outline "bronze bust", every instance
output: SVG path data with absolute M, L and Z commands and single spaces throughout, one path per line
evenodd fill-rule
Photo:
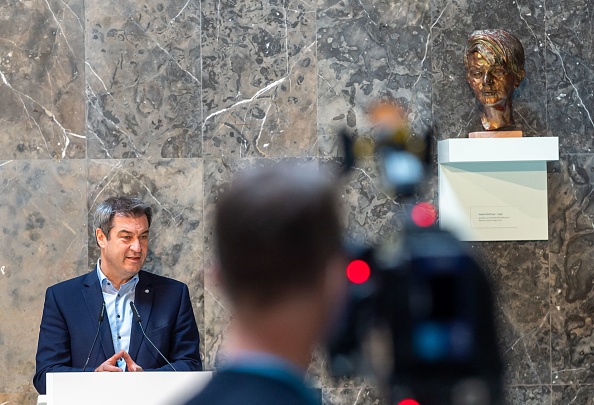
M 466 69 L 466 79 L 483 108 L 481 117 L 482 124 L 485 131 L 513 129 L 514 123 L 512 107 L 512 96 L 515 89 L 519 86 L 525 75 L 524 65 L 525 61 L 523 46 L 517 38 L 504 30 L 495 29 L 474 31 L 468 38 L 468 44 L 464 56 L 464 62 Z

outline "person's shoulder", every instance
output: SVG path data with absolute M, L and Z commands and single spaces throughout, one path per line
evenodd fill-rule
M 82 285 L 88 282 L 87 278 L 92 275 L 91 273 L 95 274 L 96 279 L 96 273 L 93 271 L 80 275 L 60 282 L 59 282 L 49 287 L 48 286 L 48 290 L 57 290 L 55 291 L 69 290 L 74 287 Z
M 154 285 L 166 285 L 182 287 L 187 285 L 182 282 L 169 277 L 159 275 L 143 270 L 139 271 L 139 279 L 144 279 L 148 282 L 152 283 Z
M 306 399 L 291 387 L 281 381 L 263 376 L 247 373 L 232 371 L 227 370 L 214 374 L 210 383 L 191 401 L 186 405 L 199 405 L 216 403 L 218 405 L 233 405 L 241 403 L 243 405 L 259 405 L 263 403 L 272 403 L 278 405 L 312 405 L 312 403 Z
M 263 399 L 259 393 L 258 384 L 254 385 L 251 378 L 243 379 L 238 379 L 234 373 L 222 372 L 214 374 L 212 379 L 200 393 L 185 405 L 199 405 L 216 403 L 218 405 L 234 405 L 238 403 L 245 405 L 260 404 Z

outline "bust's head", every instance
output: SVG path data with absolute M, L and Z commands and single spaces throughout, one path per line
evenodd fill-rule
M 496 29 L 474 31 L 468 38 L 468 45 L 464 57 L 464 61 L 466 69 L 466 79 L 478 100 L 484 107 L 511 108 L 511 98 L 513 93 L 525 76 L 524 64 L 525 60 L 523 46 L 517 38 L 504 30 Z

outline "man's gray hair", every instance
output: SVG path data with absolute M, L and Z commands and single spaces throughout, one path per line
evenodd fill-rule
M 153 213 L 152 208 L 139 198 L 135 198 L 124 196 L 116 196 L 108 198 L 98 205 L 95 211 L 93 219 L 93 228 L 95 231 L 98 227 L 105 234 L 107 239 L 113 226 L 113 220 L 116 214 L 122 216 L 135 218 L 146 215 L 149 227 L 150 227 Z

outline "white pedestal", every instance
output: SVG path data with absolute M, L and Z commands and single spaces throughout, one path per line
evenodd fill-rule
M 440 228 L 449 230 L 462 240 L 469 241 L 540 240 L 548 240 L 547 176 L 546 161 L 559 160 L 558 137 L 528 137 L 519 138 L 453 139 L 438 142 Z

